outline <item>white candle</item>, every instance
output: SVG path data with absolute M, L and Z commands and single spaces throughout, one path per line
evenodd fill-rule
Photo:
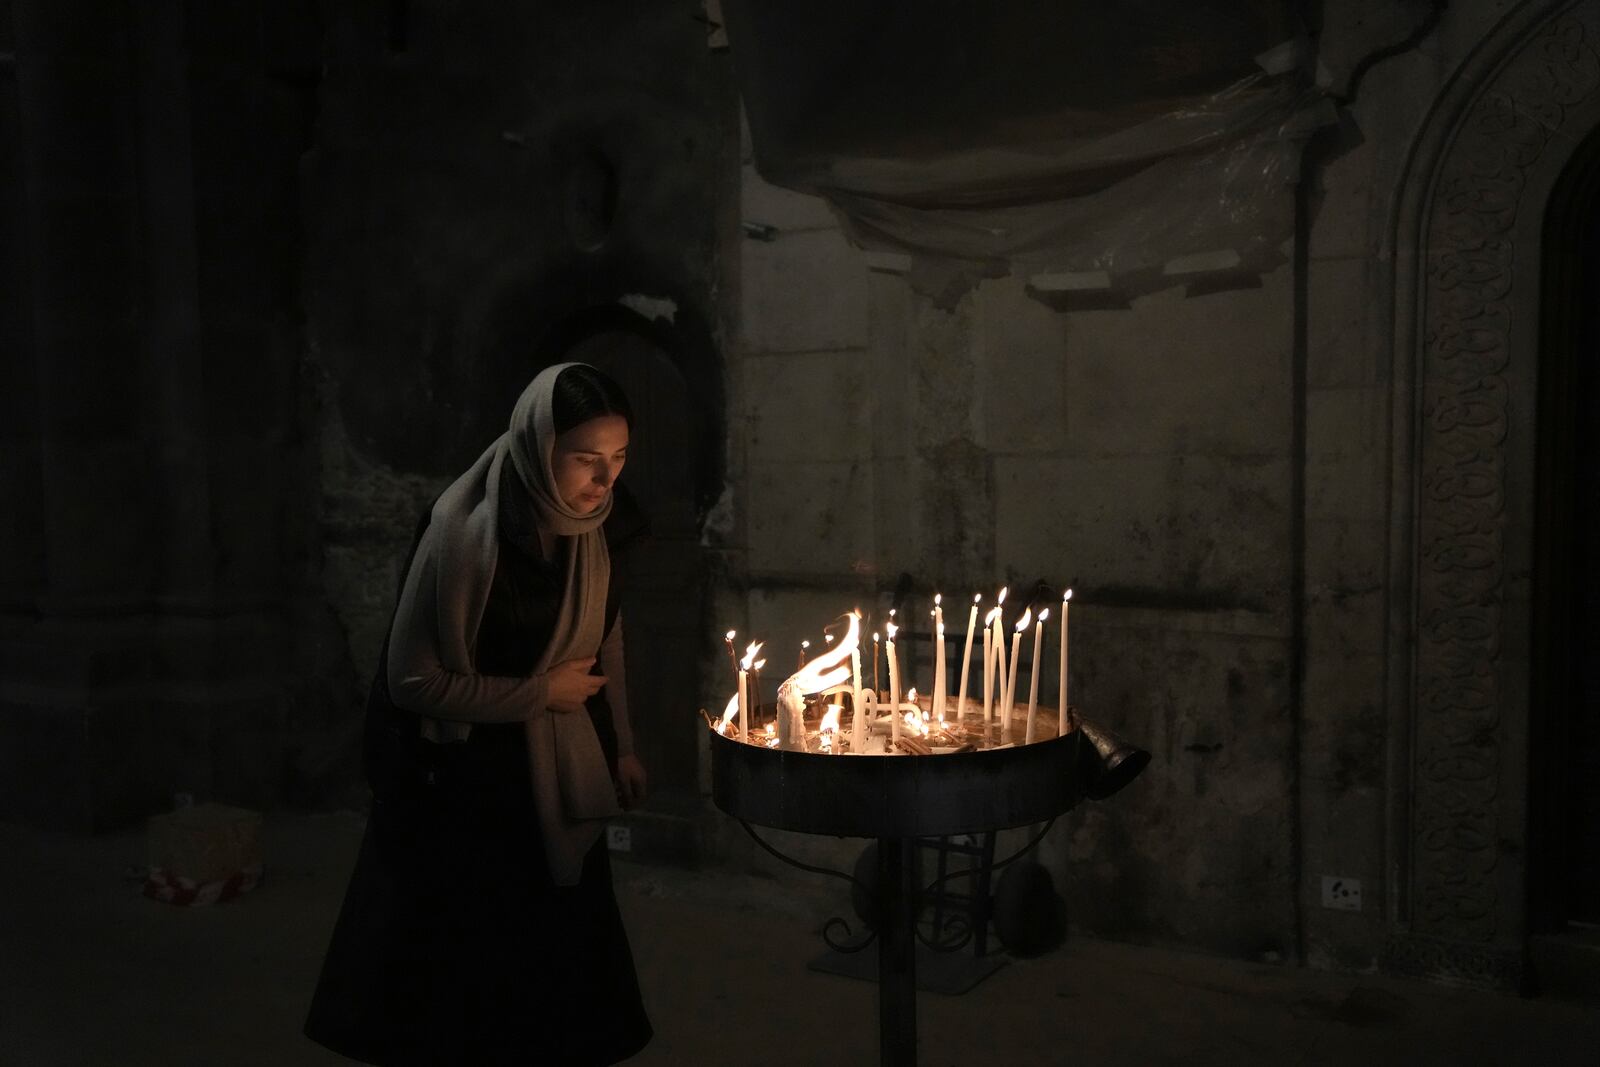
M 752 691 L 749 677 L 755 658 L 761 647 L 760 643 L 751 642 L 747 647 L 746 654 L 739 663 L 740 729 L 743 736 L 748 740 L 749 716 L 756 696 Z
M 960 677 L 957 718 L 958 722 L 964 719 L 965 709 L 968 693 L 968 684 L 970 665 L 970 659 L 973 643 L 974 630 L 976 626 L 978 604 L 981 600 L 981 593 L 974 595 L 973 605 L 970 610 Z
M 862 683 L 859 638 L 851 654 L 853 693 L 853 713 L 851 747 L 854 753 L 864 752 L 866 740 L 866 713 Z M 859 630 L 860 614 L 858 610 L 853 613 L 857 631 Z
M 1069 722 L 1068 679 L 1068 610 L 1073 591 L 1069 588 L 1063 593 L 1060 633 L 1059 696 L 1058 727 L 1058 735 L 1063 736 L 1067 733 Z
M 873 638 L 872 661 L 872 670 L 874 683 L 872 688 L 875 700 L 880 690 L 878 666 L 879 658 L 880 634 L 874 631 Z
M 935 660 L 935 683 L 932 701 L 932 714 L 935 719 L 942 722 L 944 718 L 944 708 L 947 682 L 946 677 L 944 627 L 942 615 L 942 595 L 936 594 L 934 604 L 934 628 L 936 641 Z
M 1043 630 L 1049 614 L 1049 609 L 1043 609 L 1039 614 L 1035 631 L 1032 656 L 1030 667 L 1030 682 L 1025 744 L 1031 744 L 1035 741 L 1037 700 L 1041 671 L 1040 660 Z
M 993 618 L 1000 608 L 992 609 L 985 618 L 983 629 L 983 723 L 986 735 L 992 712 L 994 659 L 993 654 Z
M 900 697 L 898 667 L 894 638 L 898 627 L 892 622 L 888 622 L 885 628 L 886 641 L 885 646 L 889 674 L 890 696 L 891 743 L 897 745 L 900 739 L 901 723 Z
M 1003 622 L 1003 604 L 1009 589 L 1002 588 L 997 597 L 997 604 L 990 614 L 991 643 L 992 653 L 995 659 L 995 711 L 997 716 L 1004 716 L 1005 712 L 1002 707 L 1005 695 L 1006 672 L 1005 644 L 1002 626 Z M 986 736 L 991 719 L 986 712 L 985 721 Z M 1004 722 L 1003 717 L 1001 723 L 1003 729 Z
M 1015 626 L 1011 647 L 1009 671 L 1001 713 L 1000 730 L 1000 739 L 1005 740 L 1010 738 L 1012 714 L 1015 703 L 1017 675 L 1020 656 L 1020 643 L 1022 635 L 1031 620 L 1031 609 L 1026 609 Z
M 742 740 L 748 740 L 748 701 L 746 689 L 746 672 L 742 668 L 738 670 L 738 725 L 739 735 Z

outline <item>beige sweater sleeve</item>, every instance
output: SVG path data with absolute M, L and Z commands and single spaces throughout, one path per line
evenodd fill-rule
M 634 742 L 628 708 L 622 617 L 619 612 L 601 647 L 599 659 L 602 673 L 607 679 L 605 690 L 607 700 L 612 712 L 619 757 L 634 754 Z
M 524 721 L 547 710 L 548 692 L 546 677 L 542 673 L 527 677 L 496 676 L 452 671 L 443 664 L 434 645 L 424 636 L 429 627 L 402 625 L 398 617 L 392 629 L 386 668 L 391 698 L 397 706 L 429 718 L 467 723 Z

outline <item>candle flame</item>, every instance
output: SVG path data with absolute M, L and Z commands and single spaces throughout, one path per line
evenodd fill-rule
M 819 731 L 824 734 L 838 730 L 841 715 L 843 709 L 841 705 L 829 704 L 819 727 Z
M 997 604 L 1003 605 L 1008 592 L 1008 587 L 1002 587 L 997 597 Z
M 1031 608 L 1026 609 L 1015 625 L 1015 632 L 1020 633 L 1024 631 L 1031 621 Z
M 981 592 L 974 594 L 973 602 L 975 605 L 981 602 L 982 596 Z
M 825 634 L 824 636 L 825 642 L 831 643 L 834 639 L 833 634 Z
M 936 607 L 942 605 L 942 594 L 936 593 L 934 601 Z
M 802 640 L 801 645 L 801 649 L 808 649 L 811 644 L 809 640 Z
M 1041 610 L 1038 616 L 1038 622 L 1043 623 L 1049 618 L 1049 609 L 1046 608 Z
M 1063 602 L 1069 601 L 1073 595 L 1073 590 L 1069 588 L 1063 592 Z
M 985 628 L 989 626 L 1000 616 L 1002 610 L 998 605 L 987 613 L 984 619 Z
M 885 627 L 885 632 L 888 640 L 892 642 L 895 638 L 898 628 L 894 622 L 888 622 Z
M 911 703 L 915 704 L 917 697 L 917 691 L 915 687 L 911 687 L 907 692 L 906 696 L 906 700 Z
M 873 641 L 876 643 L 880 641 L 880 634 L 874 631 L 873 636 Z
M 904 724 L 906 729 L 914 734 L 919 735 L 925 733 L 925 729 L 921 720 L 915 713 L 909 711 L 904 713 L 903 718 Z
M 755 657 L 762 647 L 762 643 L 756 642 L 752 642 L 747 647 L 745 655 L 740 662 L 740 668 L 747 671 L 751 669 Z
M 719 726 L 719 732 L 722 732 L 729 724 L 737 714 L 738 708 L 738 696 L 736 692 L 729 700 L 723 712 Z
M 736 635 L 736 631 L 731 629 L 725 634 L 725 641 L 731 642 Z
M 754 662 L 752 666 L 753 670 L 758 671 L 762 669 L 766 664 L 767 660 L 763 658 Z
M 792 701 L 794 695 L 807 696 L 824 692 L 845 682 L 851 675 L 850 657 L 857 650 L 860 636 L 860 614 L 852 611 L 849 617 L 848 629 L 842 640 L 828 648 L 824 653 L 812 659 L 779 686 L 780 703 L 788 695 Z

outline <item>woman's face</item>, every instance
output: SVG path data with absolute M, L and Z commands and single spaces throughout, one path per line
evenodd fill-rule
M 586 421 L 557 436 L 551 459 L 558 496 L 567 507 L 580 514 L 589 514 L 603 504 L 625 462 L 629 439 L 627 420 L 618 415 L 604 415 Z

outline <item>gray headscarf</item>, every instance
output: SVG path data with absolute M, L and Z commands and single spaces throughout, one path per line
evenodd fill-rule
M 610 566 L 602 526 L 613 504 L 609 494 L 600 508 L 585 515 L 571 510 L 558 496 L 552 464 L 554 444 L 553 391 L 557 376 L 575 363 L 561 363 L 541 371 L 526 388 L 514 408 L 510 426 L 437 500 L 405 582 L 391 635 L 390 672 L 393 690 L 399 649 L 428 648 L 442 671 L 475 675 L 472 653 L 497 564 L 501 476 L 508 456 L 527 493 L 540 526 L 566 540 L 566 578 L 553 632 L 536 665 L 536 676 L 564 661 L 597 655 L 602 640 Z M 606 818 L 620 811 L 611 774 L 589 715 L 585 713 L 557 713 L 545 707 L 528 707 L 525 721 L 535 805 L 552 877 L 559 885 L 577 883 L 585 854 L 598 837 Z M 465 740 L 471 730 L 471 708 L 464 708 L 458 718 L 433 718 L 422 708 L 424 738 L 444 742 Z

